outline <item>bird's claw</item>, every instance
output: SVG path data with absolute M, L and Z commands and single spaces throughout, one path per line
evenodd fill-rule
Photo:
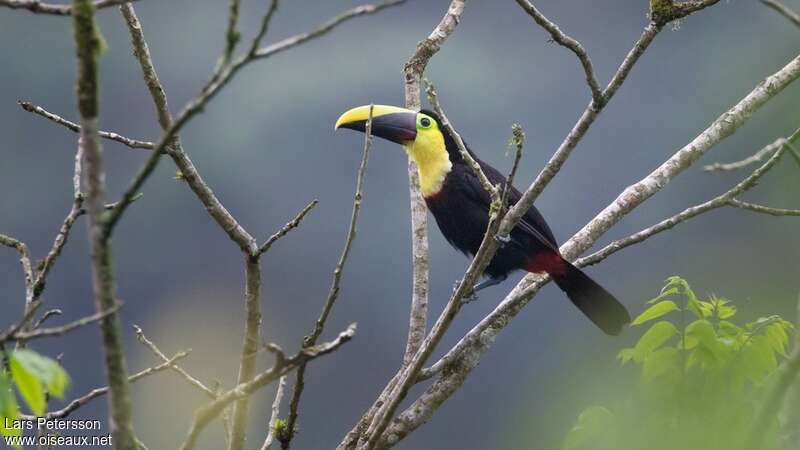
M 500 247 L 502 248 L 506 246 L 511 240 L 511 238 L 509 234 L 502 235 L 498 234 L 494 236 L 494 239 L 498 242 Z
M 478 300 L 478 296 L 475 290 L 471 289 L 467 294 L 465 294 L 461 300 L 461 304 L 466 304 Z M 453 294 L 455 294 L 461 284 L 462 280 L 455 280 L 453 287 Z

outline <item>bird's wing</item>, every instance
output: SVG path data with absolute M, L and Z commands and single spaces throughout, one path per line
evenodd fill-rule
M 523 216 L 513 231 L 520 231 L 532 236 L 547 246 L 557 251 L 558 249 L 557 242 L 551 230 L 546 222 L 535 206 L 532 206 Z M 488 212 L 488 207 L 491 203 L 491 199 L 474 173 L 468 165 L 460 176 L 471 177 L 471 181 L 463 184 L 469 187 L 471 196 L 478 203 L 484 204 Z M 490 182 L 495 185 L 503 186 L 507 179 L 498 171 L 481 160 L 477 160 Z M 519 190 L 511 186 L 508 193 L 507 206 L 512 206 L 520 199 L 522 195 Z M 512 243 L 514 243 L 514 233 L 512 232 Z

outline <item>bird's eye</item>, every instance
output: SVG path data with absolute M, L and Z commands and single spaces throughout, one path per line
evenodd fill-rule
M 429 118 L 425 117 L 424 117 L 420 119 L 420 124 L 423 128 L 427 128 L 431 126 L 431 121 Z

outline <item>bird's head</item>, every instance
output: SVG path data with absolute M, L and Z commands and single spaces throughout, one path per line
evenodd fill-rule
M 443 135 L 440 129 L 438 117 L 430 111 L 424 111 L 418 112 L 399 107 L 384 105 L 366 105 L 350 109 L 340 116 L 335 125 L 335 129 L 347 128 L 365 132 L 368 119 L 372 107 L 372 135 L 406 146 L 410 146 L 418 142 L 441 140 Z
M 438 117 L 434 112 L 426 110 L 418 112 L 399 107 L 383 105 L 367 105 L 351 109 L 340 116 L 334 128 L 347 128 L 365 132 L 368 119 L 372 107 L 372 123 L 371 130 L 373 135 L 399 144 L 403 145 L 410 158 L 414 160 L 418 166 L 422 191 L 424 195 L 432 195 L 438 192 L 446 175 L 450 172 L 453 163 L 460 161 L 461 157 L 453 140 L 444 130 Z

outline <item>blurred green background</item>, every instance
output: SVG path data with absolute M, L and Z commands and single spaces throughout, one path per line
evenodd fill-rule
M 185 148 L 220 199 L 252 234 L 265 239 L 314 197 L 321 201 L 299 230 L 276 244 L 264 260 L 264 337 L 295 351 L 324 301 L 347 227 L 363 135 L 349 132 L 333 133 L 333 122 L 346 108 L 369 103 L 403 104 L 402 66 L 417 42 L 438 23 L 449 2 L 412 0 L 403 6 L 349 22 L 324 38 L 246 68 L 182 133 Z M 563 242 L 629 185 L 642 177 L 706 127 L 716 117 L 798 53 L 798 32 L 784 19 L 754 0 L 730 0 L 697 14 L 659 36 L 537 204 Z M 166 159 L 142 191 L 146 195 L 131 208 L 114 235 L 114 256 L 131 372 L 157 363 L 153 355 L 136 342 L 131 324 L 138 324 L 167 353 L 193 348 L 185 367 L 197 377 L 230 386 L 235 378 L 242 328 L 243 265 L 238 249 L 215 225 L 185 184 L 173 179 L 174 166 Z M 425 426 L 401 443 L 404 449 L 556 449 L 582 407 L 599 402 L 629 383 L 613 356 L 635 337 L 606 338 L 576 311 L 556 288 L 548 286 L 505 331 L 462 389 Z M 557 45 L 512 2 L 468 3 L 461 25 L 428 67 L 451 121 L 481 157 L 504 171 L 511 165 L 505 150 L 512 122 L 520 122 L 529 137 L 517 184 L 526 187 L 577 119 L 590 98 L 578 62 L 571 53 Z M 305 449 L 333 448 L 396 370 L 404 348 L 410 287 L 410 248 L 405 156 L 397 145 L 376 141 L 369 167 L 359 232 L 326 337 L 357 321 L 358 337 L 337 353 L 314 363 L 308 374 L 296 446 Z M 38 258 L 46 252 L 70 204 L 75 134 L 20 109 L 16 100 L 27 100 L 76 121 L 73 93 L 74 52 L 69 19 L 0 9 L 0 131 L 0 231 L 26 241 Z M 589 272 L 637 314 L 671 274 L 686 276 L 698 293 L 713 292 L 736 300 L 744 319 L 776 313 L 793 318 L 800 262 L 799 221 L 722 208 L 611 257 Z M 228 2 L 177 0 L 168 2 L 142 1 L 135 4 L 174 112 L 205 83 L 222 48 Z M 792 85 L 733 136 L 603 237 L 601 244 L 619 238 L 729 189 L 744 173 L 706 174 L 701 164 L 740 159 L 800 126 L 800 88 Z M 102 60 L 101 127 L 134 138 L 157 140 L 160 133 L 121 15 L 114 7 L 97 13 L 109 48 Z M 647 1 L 574 1 L 542 0 L 536 5 L 590 51 L 601 84 L 605 84 L 646 24 Z M 193 412 L 206 398 L 169 372 L 138 381 L 133 387 L 136 432 L 151 449 L 175 448 L 182 440 Z M 63 308 L 68 320 L 91 313 L 93 307 L 83 218 L 49 279 L 45 306 Z M 38 343 L 33 347 L 52 356 L 63 353 L 63 363 L 75 381 L 68 398 L 105 383 L 98 330 L 90 327 L 60 339 Z M 358 1 L 284 1 L 267 38 L 268 42 L 305 31 Z M 431 223 L 431 312 L 437 315 L 469 261 L 449 247 Z M 746 199 L 780 207 L 798 207 L 799 171 L 787 158 Z M 4 327 L 19 316 L 25 294 L 16 254 L 8 248 L 0 253 L 0 298 Z M 110 199 L 117 198 L 147 154 L 105 141 Z M 446 350 L 510 289 L 518 276 L 466 306 L 436 355 Z M 264 438 L 273 389 L 254 395 L 249 448 L 257 448 Z M 265 7 L 265 1 L 242 1 L 244 39 L 253 34 Z M 203 448 L 222 448 L 221 427 L 216 424 L 203 434 Z M 78 411 L 76 417 L 105 417 L 105 400 L 96 400 Z

